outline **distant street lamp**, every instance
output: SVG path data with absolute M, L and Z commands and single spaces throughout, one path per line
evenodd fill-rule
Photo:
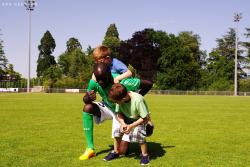
M 24 2 L 24 6 L 25 6 L 27 11 L 29 11 L 29 47 L 28 62 L 28 72 L 27 87 L 27 92 L 30 92 L 30 63 L 31 47 L 31 11 L 33 11 L 36 4 L 35 0 L 25 0 Z
M 235 30 L 236 34 L 235 39 L 235 69 L 234 84 L 234 96 L 237 96 L 237 87 L 238 89 L 237 83 L 238 85 L 237 80 L 237 70 L 238 64 L 237 60 L 238 46 L 238 24 L 241 18 L 242 18 L 242 14 L 240 13 L 235 13 L 234 18 L 234 22 L 236 22 L 236 26 Z

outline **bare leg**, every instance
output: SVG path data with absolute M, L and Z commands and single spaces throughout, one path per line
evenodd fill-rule
M 145 143 L 141 144 L 140 144 L 142 155 L 144 156 L 148 155 L 147 144 Z
M 119 154 L 125 154 L 128 148 L 128 146 L 129 142 L 123 141 L 120 142 L 119 150 Z
M 149 160 L 150 162 L 147 148 L 147 144 L 145 143 L 142 144 L 140 144 L 141 150 L 142 155 L 141 158 L 140 164 L 142 165 L 146 165 L 149 164 Z
M 114 151 L 115 153 L 119 153 L 119 147 L 121 142 L 121 138 L 116 138 L 118 137 L 114 138 Z
M 114 159 L 119 157 L 119 147 L 121 142 L 121 138 L 115 137 L 114 140 L 114 149 L 102 160 L 109 161 L 110 161 Z

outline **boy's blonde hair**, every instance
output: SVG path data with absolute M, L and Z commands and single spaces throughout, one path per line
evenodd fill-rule
M 93 57 L 96 61 L 97 60 L 108 57 L 108 55 L 109 57 L 111 53 L 109 48 L 103 45 L 99 45 L 101 46 L 96 47 L 93 52 Z

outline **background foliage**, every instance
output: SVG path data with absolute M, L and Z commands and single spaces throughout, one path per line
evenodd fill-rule
M 154 82 L 154 89 L 189 90 L 233 90 L 234 80 L 234 70 L 235 40 L 236 34 L 234 28 L 229 28 L 227 32 L 221 37 L 216 39 L 217 46 L 209 53 L 201 49 L 201 40 L 199 35 L 191 31 L 186 31 L 180 32 L 177 35 L 158 30 L 147 28 L 143 30 L 133 33 L 131 38 L 124 40 L 119 40 L 119 31 L 114 23 L 108 27 L 103 39 L 102 44 L 108 46 L 112 52 L 111 56 L 119 59 L 125 63 L 134 72 L 134 76 L 144 79 L 150 80 Z M 46 31 L 42 38 L 38 48 L 40 52 L 37 61 L 37 78 L 32 79 L 34 85 L 42 85 L 47 87 L 66 88 L 86 88 L 88 82 L 92 74 L 93 60 L 91 56 L 94 47 L 89 46 L 84 52 L 81 44 L 77 38 L 73 37 L 69 38 L 66 44 L 66 50 L 55 59 L 53 52 L 56 46 L 56 41 L 50 32 Z M 249 78 L 245 71 L 250 69 L 249 62 L 250 64 L 250 28 L 246 28 L 244 34 L 247 40 L 245 41 L 239 41 L 238 58 L 238 79 L 239 91 L 250 91 L 249 86 Z M 3 40 L 0 40 L 0 70 L 1 82 L 3 82 L 4 77 L 11 76 L 17 80 L 16 82 L 23 80 L 18 72 L 14 72 L 14 65 L 8 65 L 8 60 L 4 53 Z M 9 77 L 6 82 L 12 82 Z

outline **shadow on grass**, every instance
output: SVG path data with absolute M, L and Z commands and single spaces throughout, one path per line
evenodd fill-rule
M 176 146 L 162 146 L 162 144 L 161 143 L 151 142 L 147 142 L 148 150 L 149 156 L 150 154 L 150 159 L 156 159 L 156 158 L 164 156 L 166 153 L 166 149 L 173 148 Z M 138 143 L 130 143 L 129 146 L 129 150 L 127 155 L 125 156 L 129 157 L 133 157 L 137 158 L 139 155 L 140 157 L 141 151 L 140 147 Z
M 113 150 L 113 145 L 109 145 L 109 149 L 102 150 L 96 153 L 96 155 L 98 155 L 102 154 L 107 153 Z
M 150 159 L 155 159 L 159 157 L 161 157 L 165 155 L 167 151 L 166 149 L 174 148 L 176 146 L 162 146 L 162 144 L 160 143 L 151 142 L 147 142 L 148 148 L 148 152 L 150 156 Z M 126 153 L 126 157 L 134 157 L 136 159 L 140 156 L 141 152 L 141 151 L 140 147 L 138 143 L 130 143 L 129 145 L 129 149 L 127 155 Z M 113 150 L 113 145 L 109 145 L 109 149 L 103 150 L 99 152 L 97 152 L 97 156 L 99 154 L 107 153 Z

